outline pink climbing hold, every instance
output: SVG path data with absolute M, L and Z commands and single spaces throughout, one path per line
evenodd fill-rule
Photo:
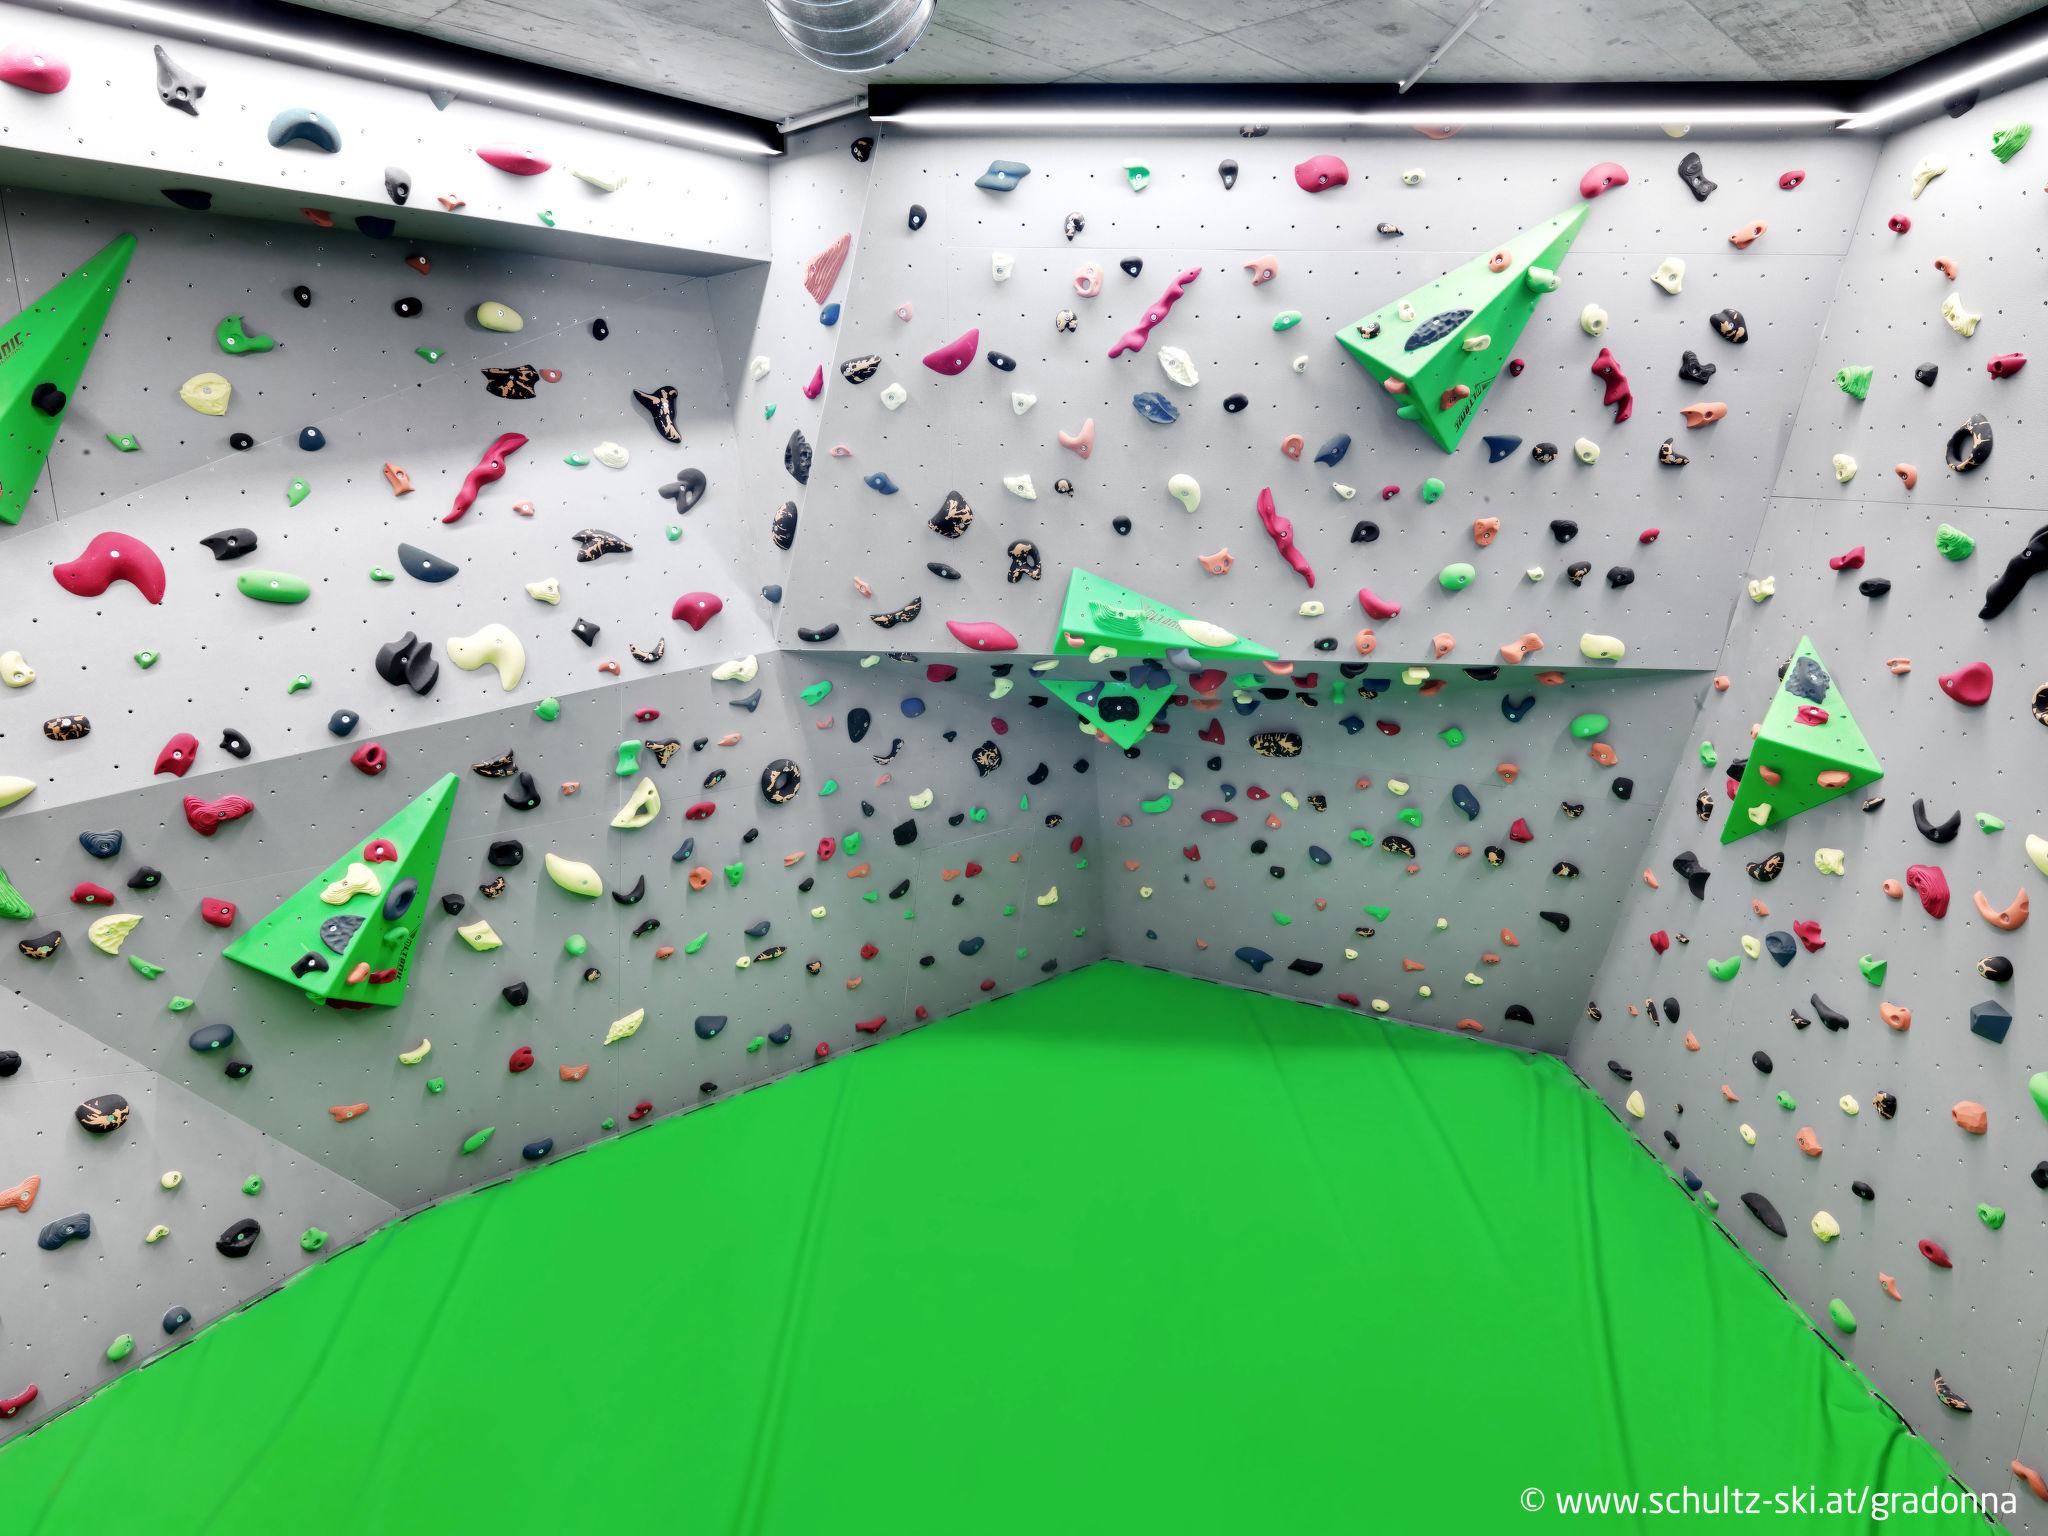
M 1397 616 L 1401 611 L 1400 605 L 1381 598 L 1368 587 L 1360 587 L 1357 596 L 1361 607 L 1368 616 L 1376 620 L 1388 620 Z
M 1380 490 L 1380 498 L 1383 502 L 1390 501 L 1400 493 L 1401 487 L 1397 484 L 1386 484 Z
M 1294 178 L 1301 189 L 1312 194 L 1348 184 L 1348 166 L 1340 157 L 1330 154 L 1318 154 L 1298 163 L 1294 168 Z
M 1940 675 L 1938 681 L 1941 690 L 1952 699 L 1966 706 L 1977 707 L 1986 703 L 1991 695 L 1993 686 L 1993 673 L 1989 663 L 1973 662 L 1955 671 Z
M 1164 320 L 1176 302 L 1185 296 L 1186 287 L 1200 277 L 1203 269 L 1195 266 L 1179 273 L 1160 298 L 1148 309 L 1140 322 L 1122 335 L 1107 354 L 1112 360 L 1127 351 L 1136 352 L 1143 349 L 1154 326 Z
M 2011 378 L 2025 367 L 2027 360 L 2025 354 L 2014 352 L 1995 357 L 1986 364 L 1987 372 L 1995 379 Z
M 1807 173 L 1802 169 L 1793 169 L 1782 173 L 1778 179 L 1779 189 L 1788 191 L 1797 189 L 1803 182 Z
M 946 626 L 954 637 L 970 648 L 979 651 L 1015 651 L 1019 645 L 1017 637 L 1002 625 L 993 621 L 972 621 L 948 620 Z
M 39 94 L 52 95 L 63 91 L 69 84 L 72 72 L 68 64 L 58 57 L 14 44 L 0 50 L 0 81 Z
M 803 386 L 802 393 L 806 399 L 815 400 L 822 391 L 825 382 L 821 364 L 815 368 L 813 378 Z
M 251 814 L 255 808 L 251 801 L 239 795 L 230 794 L 213 801 L 206 801 L 194 796 L 186 796 L 183 801 L 184 816 L 192 830 L 203 836 L 212 837 L 221 825 Z
M 701 631 L 705 624 L 723 610 L 722 598 L 706 592 L 694 591 L 683 594 L 678 598 L 672 608 L 671 619 L 687 623 L 695 631 Z
M 506 146 L 484 146 L 476 151 L 478 157 L 494 167 L 510 174 L 525 177 L 539 175 L 551 169 L 551 162 L 523 149 Z
M 1591 366 L 1590 371 L 1605 384 L 1602 405 L 1614 407 L 1614 422 L 1619 425 L 1630 419 L 1633 407 L 1633 399 L 1627 379 L 1608 348 L 1603 347 Z
M 1085 460 L 1092 455 L 1096 437 L 1095 424 L 1091 417 L 1086 419 L 1079 430 L 1071 434 L 1063 430 L 1059 431 L 1058 438 L 1060 445 Z
M 804 287 L 821 307 L 826 301 L 844 265 L 851 243 L 851 234 L 842 234 L 833 244 L 810 259 L 805 268 Z
M 441 519 L 445 524 L 457 521 L 467 512 L 484 486 L 500 479 L 506 471 L 505 457 L 528 443 L 527 437 L 518 433 L 506 433 L 497 438 L 484 452 L 476 465 L 467 474 L 455 497 L 450 511 Z
M 1625 168 L 1614 162 L 1602 162 L 1591 167 L 1581 178 L 1580 191 L 1582 198 L 1593 199 L 1614 188 L 1628 184 L 1630 179 Z
M 1864 546 L 1859 545 L 1843 554 L 1831 557 L 1828 563 L 1831 570 L 1839 571 L 1860 569 L 1865 565 L 1866 551 Z
M 1909 216 L 1901 214 L 1894 214 L 1887 220 L 1888 227 L 1893 233 L 1902 235 L 1910 230 L 1912 222 Z
M 198 742 L 192 734 L 181 732 L 171 737 L 157 755 L 153 773 L 157 775 L 169 773 L 182 778 L 188 772 L 194 761 L 198 750 Z
M 111 531 L 96 535 L 77 559 L 55 565 L 51 573 L 60 586 L 77 596 L 96 597 L 104 593 L 115 581 L 125 581 L 134 586 L 152 605 L 161 604 L 166 590 L 166 571 L 160 559 L 150 547 L 131 536 Z
M 955 377 L 964 372 L 972 361 L 979 345 L 980 335 L 978 328 L 972 328 L 948 345 L 929 352 L 922 359 L 924 366 L 941 375 Z
M 1298 574 L 1302 575 L 1308 587 L 1312 589 L 1316 583 L 1312 566 L 1295 546 L 1294 528 L 1291 520 L 1279 514 L 1270 488 L 1262 488 L 1257 499 L 1257 513 L 1266 532 L 1282 557 Z
M 1945 875 L 1937 866 L 1913 865 L 1908 868 L 1906 883 L 1918 896 L 1924 908 L 1931 917 L 1938 919 L 1944 918 L 1949 908 L 1951 893 Z

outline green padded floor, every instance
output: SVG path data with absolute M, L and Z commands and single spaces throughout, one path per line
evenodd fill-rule
M 1557 1061 L 1106 963 L 436 1208 L 347 1251 L 0 1453 L 0 1501 L 10 1532 L 573 1532 L 635 1529 L 799 1533 L 1511 1531 L 1561 1526 L 1521 1511 L 1522 1490 L 1852 1486 L 1925 1490 L 1946 1480 L 1936 1452 L 1904 1430 Z M 1601 1531 L 1727 1529 L 1727 1520 L 1587 1519 Z M 1987 1530 L 1975 1515 L 1883 1528 Z M 1780 1529 L 1865 1529 L 1801 1516 Z

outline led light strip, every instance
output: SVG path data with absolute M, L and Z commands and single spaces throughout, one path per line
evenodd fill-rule
M 714 125 L 648 111 L 606 105 L 594 92 L 587 95 L 500 81 L 474 71 L 430 67 L 351 46 L 308 39 L 280 29 L 207 16 L 181 7 L 142 0 L 25 0 L 29 4 L 54 13 L 151 29 L 174 37 L 395 84 L 451 91 L 467 99 L 734 156 L 774 157 L 783 153 L 778 147 Z
M 2006 74 L 2048 61 L 2048 37 L 2043 37 L 1980 64 L 1948 75 L 1927 86 L 1906 93 L 1867 110 L 1850 115 L 1840 126 L 1847 131 L 1874 127 L 1941 102 Z
M 874 121 L 908 127 L 947 130 L 1008 128 L 1144 130 L 1196 126 L 1233 126 L 1253 122 L 1275 127 L 1330 127 L 1360 129 L 1419 126 L 1546 128 L 1653 126 L 1681 123 L 1693 126 L 1842 126 L 1848 114 L 1842 109 L 1821 106 L 1687 107 L 1676 101 L 1668 107 L 1620 108 L 1488 108 L 1430 107 L 1265 109 L 1254 106 L 1228 107 L 1087 109 L 1052 106 L 987 107 L 911 106 L 875 115 Z

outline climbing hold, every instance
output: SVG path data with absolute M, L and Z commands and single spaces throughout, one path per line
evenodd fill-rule
M 1993 431 L 1987 419 L 1980 413 L 1972 415 L 1949 436 L 1945 452 L 1945 461 L 1950 469 L 1960 473 L 1973 471 L 1986 462 L 1991 455 L 1993 444 Z
M 1294 167 L 1293 174 L 1297 186 L 1306 192 L 1315 193 L 1346 185 L 1348 181 L 1348 167 L 1342 159 L 1332 154 L 1318 154 L 1300 162 Z
M 1628 184 L 1629 176 L 1625 168 L 1614 162 L 1601 162 L 1588 169 L 1582 176 L 1579 188 L 1581 197 L 1589 200 L 1598 197 L 1608 190 Z
M 309 108 L 287 108 L 274 115 L 267 129 L 268 143 L 280 148 L 292 143 L 303 143 L 320 152 L 337 153 L 341 146 L 341 136 L 337 127 L 325 116 Z
M 1717 184 L 1705 176 L 1702 160 L 1697 152 L 1687 152 L 1678 164 L 1677 173 L 1691 191 L 1697 201 L 1704 202 L 1717 189 Z

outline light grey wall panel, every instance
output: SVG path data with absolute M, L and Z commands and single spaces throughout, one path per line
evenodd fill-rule
M 1170 140 L 1000 139 L 884 135 L 840 355 L 882 357 L 874 379 L 856 386 L 829 372 L 813 490 L 779 631 L 840 622 L 839 646 L 871 644 L 868 613 L 923 596 L 918 643 L 949 646 L 945 618 L 994 618 L 1041 647 L 1068 570 L 1095 569 L 1301 657 L 1324 634 L 1352 643 L 1361 584 L 1404 604 L 1400 619 L 1375 625 L 1384 657 L 1421 658 L 1440 629 L 1459 635 L 1458 660 L 1489 662 L 1500 642 L 1534 629 L 1562 663 L 1586 630 L 1622 636 L 1631 666 L 1710 666 L 1818 339 L 1874 151 L 1867 145 L 1804 140 L 1698 144 L 1722 190 L 1698 205 L 1673 170 L 1690 143 L 1334 141 L 1210 134 Z M 1393 410 L 1331 339 L 1341 326 L 1577 201 L 1579 172 L 1618 151 L 1635 180 L 1594 203 L 1557 293 L 1544 300 L 1518 349 L 1529 371 L 1497 384 L 1459 454 L 1447 457 Z M 1142 354 L 1109 361 L 1106 350 L 1185 266 L 1204 270 Z M 1255 520 L 1254 500 L 1269 485 L 1318 573 L 1313 594 L 1280 561 Z M 919 359 L 971 327 L 1019 366 L 941 378 Z M 1588 368 L 1602 344 L 1614 350 L 1637 395 L 1633 420 L 1616 427 Z M 1291 165 L 1322 149 L 1347 156 L 1351 185 L 1311 197 L 1293 185 Z M 924 524 L 950 489 L 966 494 L 978 518 L 964 539 L 940 540 Z M 1009 586 L 1004 549 L 1019 537 L 1037 542 L 1047 562 L 1041 585 Z M 1009 195 L 972 186 L 991 158 L 1020 154 L 1034 169 Z M 1756 318 L 1752 340 L 1737 348 L 1715 336 L 1708 317 L 1728 305 Z M 1183 410 L 1174 426 L 1153 426 L 1130 408 L 1138 390 L 1160 390 Z M 1160 345 L 1186 348 L 1202 373 L 1194 388 L 1172 385 L 1156 361 Z M 1731 401 L 1729 421 L 1688 433 L 1678 407 L 1709 398 Z M 1482 572 L 1474 588 L 1447 600 L 1434 583 L 1444 564 L 1469 558 Z M 1683 293 L 1667 296 L 1649 276 L 1671 254 L 1689 262 Z M 1722 370 L 1705 388 L 1675 377 L 1688 347 Z M 1165 490 L 1175 472 L 1198 479 L 1203 504 L 1191 517 Z M 1098 444 L 1086 463 L 1057 443 L 1093 418 Z M 1747 252 L 1727 244 L 1728 231 L 1760 217 L 1773 227 Z M 1072 279 L 1084 262 L 1106 273 L 1100 298 L 1078 298 Z M 1489 465 L 1482 433 L 1521 436 L 1521 451 Z M 1238 559 L 1227 578 L 1207 576 L 1195 558 L 1227 547 Z M 1339 432 L 1354 444 L 1334 470 L 1310 461 Z M 1243 262 L 1276 255 L 1279 277 L 1254 288 Z M 1501 538 L 1475 551 L 1472 520 L 1501 516 Z M 1600 579 L 1611 565 L 1634 566 L 1636 585 L 1612 594 Z M 1656 462 L 1665 435 L 1694 460 L 1680 471 Z M 1597 341 L 1578 324 L 1588 302 L 1612 317 Z M 1152 168 L 1145 191 L 1126 188 L 1123 155 Z M 1547 526 L 1561 516 L 1580 523 L 1577 541 L 1559 547 Z M 1558 463 L 1536 466 L 1527 450 L 1546 438 L 1563 449 Z M 1241 166 L 1235 190 L 1225 191 L 1213 167 L 1226 154 Z M 1594 564 L 1588 587 L 1572 588 L 1562 575 L 1574 559 Z M 1604 450 L 1590 469 L 1570 457 L 1581 434 Z M 1418 489 L 1429 475 L 1448 483 L 1444 499 L 1425 508 Z M 1030 473 L 1039 497 L 1020 501 L 1002 480 Z M 1380 525 L 1377 544 L 1347 542 L 1361 518 Z M 1328 604 L 1323 620 L 1290 620 L 1305 598 Z M 1804 164 L 1805 185 L 1780 192 L 1778 172 Z M 879 470 L 902 489 L 887 497 L 861 483 Z M 956 586 L 925 572 L 932 559 L 965 573 Z M 1307 439 L 1300 463 L 1279 452 L 1289 432 Z M 897 412 L 879 401 L 891 381 L 910 394 Z M 996 283 L 991 258 L 1013 256 L 1015 275 Z M 1307 318 L 1278 334 L 1271 321 L 1290 308 Z M 906 227 L 913 201 L 930 212 L 923 230 Z M 1060 309 L 1079 314 L 1073 334 L 1055 332 Z M 1026 415 L 1012 411 L 1013 390 L 1038 397 Z M 1078 238 L 1061 237 L 1067 213 L 1084 216 Z M 1220 404 L 1233 391 L 1251 399 L 1235 416 Z

